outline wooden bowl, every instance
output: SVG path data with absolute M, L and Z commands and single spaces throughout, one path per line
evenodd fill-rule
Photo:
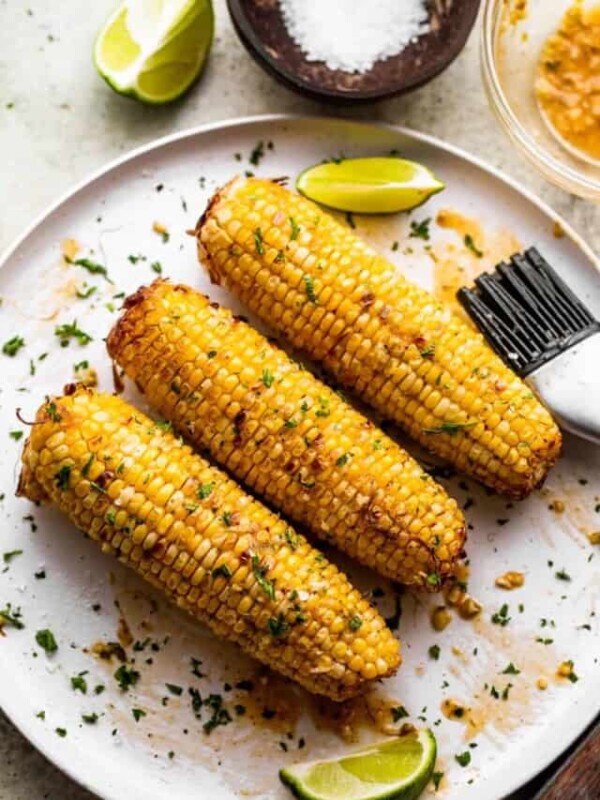
M 354 74 L 328 68 L 324 62 L 308 61 L 298 45 L 290 38 L 281 13 L 278 0 L 227 0 L 230 14 L 237 33 L 251 55 L 264 69 L 287 87 L 318 100 L 361 102 L 373 101 L 410 91 L 426 83 L 440 73 L 458 56 L 465 44 L 477 16 L 480 0 L 428 0 L 431 30 L 418 38 L 397 55 L 378 62 L 366 73 Z

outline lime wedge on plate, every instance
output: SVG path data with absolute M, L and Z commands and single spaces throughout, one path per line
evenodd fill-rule
M 370 214 L 389 213 L 414 209 L 445 187 L 428 168 L 418 163 L 393 157 L 374 157 L 350 159 L 316 165 L 302 172 L 297 178 L 296 187 L 300 193 L 317 202 L 340 211 Z
M 422 792 L 432 775 L 437 754 L 435 738 L 430 730 L 423 730 L 381 742 L 337 759 L 305 763 L 282 769 L 280 773 L 281 780 L 290 787 L 296 796 L 305 800 L 415 800 Z
M 181 96 L 199 76 L 212 43 L 214 20 L 211 0 L 125 0 L 110 17 L 96 39 L 94 50 L 94 63 L 99 73 L 117 93 L 133 97 L 144 102 L 157 104 L 169 102 Z

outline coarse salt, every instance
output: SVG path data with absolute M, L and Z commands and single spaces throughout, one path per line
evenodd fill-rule
M 283 18 L 289 34 L 301 49 L 309 61 L 323 61 L 331 69 L 337 69 L 350 73 L 364 73 L 371 69 L 376 62 L 400 53 L 408 44 L 429 30 L 429 17 L 425 0 L 370 0 L 364 3 L 353 0 L 280 0 Z

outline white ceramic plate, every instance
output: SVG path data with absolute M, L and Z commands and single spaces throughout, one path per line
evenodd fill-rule
M 288 683 L 257 676 L 254 664 L 173 609 L 139 579 L 99 552 L 52 509 L 39 509 L 13 497 L 22 441 L 12 441 L 8 431 L 26 429 L 15 417 L 16 406 L 28 420 L 44 397 L 73 379 L 73 363 L 86 359 L 98 370 L 101 388 L 112 391 L 111 371 L 102 340 L 115 318 L 119 292 L 132 290 L 156 277 L 150 265 L 160 260 L 165 275 L 189 283 L 237 307 L 233 300 L 211 286 L 196 262 L 194 242 L 186 236 L 214 189 L 238 171 L 251 168 L 247 158 L 259 140 L 274 142 L 256 171 L 267 176 L 296 175 L 303 167 L 335 155 L 386 154 L 391 148 L 430 166 L 445 180 L 449 188 L 411 218 L 419 220 L 446 206 L 477 217 L 485 226 L 509 228 L 524 244 L 536 243 L 598 313 L 600 309 L 600 282 L 592 254 L 564 223 L 565 238 L 554 238 L 552 212 L 492 170 L 449 146 L 409 131 L 340 121 L 272 117 L 209 127 L 172 137 L 132 154 L 90 179 L 43 216 L 5 258 L 0 276 L 2 342 L 21 334 L 27 343 L 15 359 L 0 355 L 2 370 L 0 463 L 4 496 L 0 552 L 24 551 L 0 566 L 0 608 L 8 602 L 21 607 L 25 629 L 8 628 L 0 643 L 0 703 L 12 720 L 41 751 L 65 771 L 107 800 L 128 797 L 161 800 L 176 797 L 288 797 L 276 778 L 278 768 L 297 759 L 341 752 L 346 745 L 328 726 L 315 726 L 315 705 Z M 597 656 L 600 650 L 598 559 L 585 534 L 600 527 L 599 451 L 579 441 L 567 440 L 564 455 L 544 491 L 507 510 L 506 502 L 456 478 L 447 484 L 469 508 L 472 593 L 485 604 L 481 620 L 474 624 L 456 619 L 442 634 L 434 634 L 428 617 L 435 600 L 403 598 L 402 635 L 405 663 L 398 676 L 377 690 L 406 707 L 414 723 L 430 725 L 437 734 L 445 799 L 496 800 L 520 786 L 566 748 L 594 717 L 600 704 Z M 360 229 L 420 282 L 431 281 L 431 263 L 422 241 L 408 238 L 410 217 L 400 216 L 357 222 Z M 122 694 L 112 676 L 117 666 L 91 656 L 89 646 L 100 640 L 117 640 L 117 599 L 137 641 L 160 642 L 160 649 L 133 652 L 142 678 L 132 691 Z M 244 703 L 248 712 L 207 737 L 190 709 L 189 687 L 223 693 L 228 708 Z M 74 238 L 84 254 L 106 265 L 114 284 L 61 262 L 61 241 Z M 477 723 L 469 748 L 466 725 L 443 718 L 439 704 L 448 696 L 468 704 Z M 59 347 L 54 326 L 75 321 L 95 339 L 90 345 Z M 389 616 L 394 600 L 388 583 L 349 564 L 353 578 L 366 588 L 382 587 L 381 609 Z M 494 587 L 494 579 L 509 568 L 526 573 L 525 587 L 510 594 Z M 35 643 L 35 632 L 50 627 L 60 646 L 50 658 Z M 564 659 L 573 659 L 579 682 L 555 679 L 555 669 Z M 99 288 L 89 300 L 75 299 L 72 288 L 85 282 Z M 222 687 L 251 677 L 259 688 L 252 693 Z M 86 670 L 87 694 L 71 689 L 70 677 Z M 493 625 L 489 617 L 508 602 L 508 625 Z M 202 660 L 202 679 L 190 674 L 191 656 Z M 171 234 L 167 243 L 151 227 L 158 220 Z M 512 682 L 507 701 L 491 697 L 491 686 L 500 692 Z M 433 240 L 457 236 L 432 224 Z M 471 765 L 461 768 L 453 756 L 470 751 Z M 180 697 L 169 695 L 165 681 L 184 687 Z M 566 504 L 562 515 L 547 508 L 555 498 Z M 278 711 L 274 721 L 260 717 L 265 705 Z M 81 713 L 101 715 L 95 725 L 82 723 Z M 542 674 L 550 681 L 546 693 L 534 685 Z M 500 674 L 511 661 L 521 672 L 517 675 Z M 439 661 L 427 656 L 432 644 L 440 644 Z M 131 708 L 147 712 L 136 724 Z M 98 684 L 107 686 L 99 696 L 92 689 Z M 147 257 L 132 264 L 129 255 Z M 564 570 L 572 580 L 556 578 Z

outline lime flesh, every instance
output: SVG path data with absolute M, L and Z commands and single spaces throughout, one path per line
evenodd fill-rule
M 421 205 L 433 195 L 444 189 L 445 185 L 426 167 L 416 162 L 390 157 L 348 159 L 316 165 L 302 172 L 297 178 L 296 187 L 300 193 L 317 202 L 340 211 L 370 214 L 380 214 L 411 210 Z
M 212 43 L 214 20 L 211 0 L 125 0 L 110 17 L 96 39 L 94 50 L 94 63 L 99 73 L 116 92 L 150 103 L 165 103 L 180 97 L 200 75 Z
M 434 768 L 437 753 L 435 739 L 430 730 L 422 730 L 368 747 L 337 759 L 296 765 L 280 771 L 281 780 L 290 787 L 295 795 L 306 800 L 414 800 L 420 795 L 430 779 Z

